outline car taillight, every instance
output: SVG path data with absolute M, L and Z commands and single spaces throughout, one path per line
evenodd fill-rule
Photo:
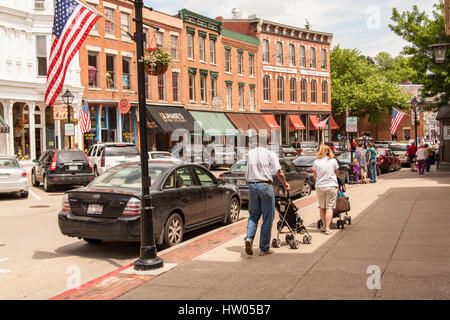
M 23 177 L 27 177 L 27 173 L 25 171 L 21 173 L 23 174 L 21 176 Z
M 105 167 L 105 159 L 103 156 L 101 159 L 101 167 Z
M 89 164 L 89 167 L 91 171 L 92 169 L 92 165 L 90 161 L 90 160 L 86 154 L 86 153 L 83 152 Z
M 130 198 L 130 199 L 127 204 L 122 213 L 122 215 L 136 216 L 141 214 L 141 202 L 139 199 L 135 198 Z
M 313 173 L 313 169 L 311 168 L 310 168 L 306 170 L 306 172 L 311 173 Z
M 61 211 L 65 213 L 70 213 L 71 211 L 69 200 L 69 198 L 68 194 L 64 194 L 63 198 L 62 199 L 62 209 Z
M 302 148 L 300 148 L 299 151 L 300 153 L 303 152 Z
M 52 161 L 50 166 L 50 170 L 52 171 L 56 170 L 56 159 L 57 153 L 54 153 Z
M 219 174 L 218 178 L 221 178 L 219 179 L 223 178 L 223 173 L 222 173 L 220 174 Z

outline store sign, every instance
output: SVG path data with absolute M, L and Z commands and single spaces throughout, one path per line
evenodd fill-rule
M 263 66 L 263 70 L 265 71 L 274 72 L 286 73 L 293 74 L 297 74 L 297 69 L 288 68 L 272 66 Z
M 222 108 L 223 104 L 223 100 L 221 96 L 216 96 L 213 98 L 212 105 L 213 107 L 218 108 Z
M 187 122 L 186 120 L 181 113 L 176 112 L 172 113 L 162 113 L 163 112 L 159 113 L 159 115 L 164 122 Z
M 66 105 L 54 105 L 53 108 L 53 119 L 56 120 L 65 120 L 68 118 L 67 107 Z
M 157 129 L 158 127 L 156 123 L 152 121 L 147 121 L 147 128 L 152 129 Z
M 66 123 L 64 128 L 65 130 L 65 136 L 75 136 L 75 125 L 72 123 Z
M 346 132 L 353 133 L 357 133 L 358 131 L 358 118 L 356 117 L 346 117 Z
M 130 108 L 130 103 L 129 99 L 125 98 L 124 98 L 120 100 L 119 105 L 118 107 L 121 114 L 125 114 L 129 112 Z
M 327 72 L 323 72 L 308 70 L 300 70 L 300 74 L 310 76 L 316 76 L 325 77 L 329 77 L 329 73 Z
M 450 140 L 450 126 L 443 126 L 443 139 L 446 140 Z

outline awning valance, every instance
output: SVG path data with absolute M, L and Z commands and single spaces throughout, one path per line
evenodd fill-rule
M 238 134 L 238 131 L 229 120 L 224 113 L 220 112 L 213 112 L 193 111 L 189 111 L 192 116 L 202 129 L 205 135 L 212 136 L 220 135 L 223 136 L 233 136 Z
M 183 108 L 185 107 L 175 106 L 165 106 L 147 104 L 147 126 L 149 129 L 153 129 L 160 133 L 171 133 L 178 129 L 185 129 L 191 133 L 195 132 L 194 131 L 194 120 L 188 111 Z
M 257 131 L 261 130 L 265 130 L 270 134 L 271 127 L 263 117 L 262 114 L 244 113 L 226 113 L 226 115 L 237 129 L 244 131 L 251 129 Z
M 318 121 L 317 115 L 309 115 L 309 130 L 319 130 L 318 123 L 319 125 L 319 119 Z
M 263 117 L 265 120 L 273 130 L 279 130 L 280 128 L 280 127 L 276 120 L 274 115 L 272 114 L 263 114 Z
M 9 133 L 9 127 L 3 119 L 1 115 L 0 116 L 0 133 Z
M 301 120 L 299 115 L 291 114 L 289 116 L 289 129 L 290 131 L 301 130 L 305 130 L 306 128 L 302 121 Z

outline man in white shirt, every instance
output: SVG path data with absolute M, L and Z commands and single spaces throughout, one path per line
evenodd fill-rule
M 270 242 L 271 232 L 275 211 L 275 197 L 273 187 L 273 176 L 276 174 L 281 181 L 287 193 L 291 189 L 286 180 L 284 174 L 279 163 L 278 157 L 271 151 L 262 147 L 256 147 L 248 152 L 247 159 L 246 179 L 249 187 L 249 217 L 247 227 L 247 231 L 245 239 L 245 247 L 247 255 L 253 255 L 253 250 L 252 246 L 257 229 L 258 222 L 262 215 L 263 220 L 261 228 L 259 249 L 260 247 L 260 255 L 265 255 L 271 253 L 270 248 Z

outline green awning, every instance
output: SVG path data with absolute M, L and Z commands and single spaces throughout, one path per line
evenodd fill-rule
M 194 119 L 200 126 L 204 132 L 205 135 L 214 136 L 216 135 L 229 136 L 237 135 L 239 132 L 233 125 L 223 112 L 213 112 L 193 111 L 189 111 Z

